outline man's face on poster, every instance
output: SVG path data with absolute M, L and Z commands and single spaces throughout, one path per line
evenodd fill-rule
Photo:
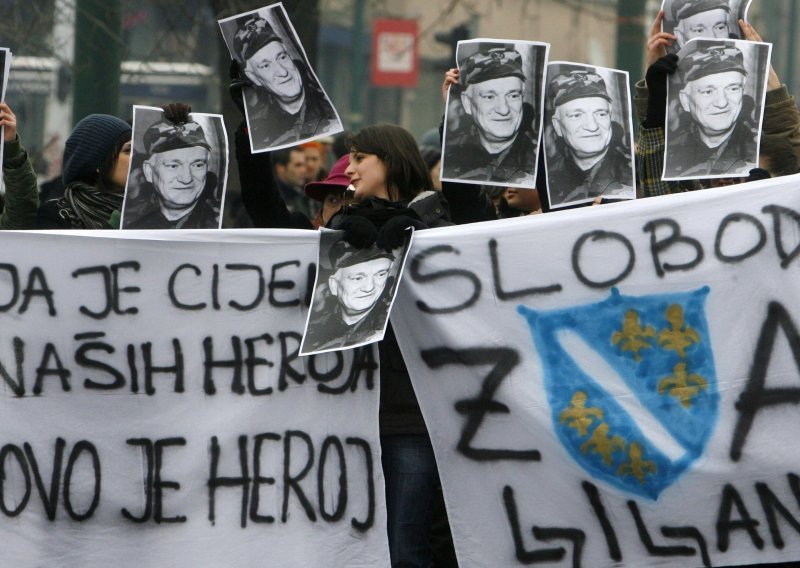
M 680 45 L 684 45 L 690 40 L 696 38 L 710 38 L 729 39 L 729 31 L 728 12 L 723 9 L 712 9 L 685 18 L 679 21 L 676 26 L 674 31 Z
M 279 41 L 272 41 L 260 49 L 246 63 L 246 75 L 256 84 L 266 89 L 283 103 L 291 103 L 303 95 L 303 86 L 299 71 L 291 57 L 287 52 L 283 43 Z
M 606 151 L 611 141 L 611 107 L 609 101 L 602 97 L 584 97 L 565 102 L 557 107 L 553 117 L 553 125 L 556 132 L 578 158 L 590 158 L 598 155 Z
M 478 128 L 481 139 L 494 143 L 499 143 L 511 140 L 516 134 L 521 124 L 523 103 L 523 81 L 515 76 L 509 76 L 469 85 L 461 97 L 465 112 L 470 115 Z
M 144 162 L 143 168 L 145 177 L 154 187 L 162 209 L 179 210 L 191 209 L 199 199 L 204 189 L 208 170 L 209 151 L 201 146 L 193 146 L 187 148 L 183 148 L 156 153 Z
M 721 73 L 713 74 L 688 82 L 680 94 L 681 105 L 685 111 L 690 113 L 694 121 L 701 130 L 709 136 L 719 135 L 733 129 L 742 107 L 745 82 L 745 76 L 735 70 Z
M 329 279 L 329 287 L 331 292 L 336 298 L 344 314 L 349 317 L 356 317 L 365 315 L 376 303 L 384 290 L 390 271 L 392 261 L 387 258 L 378 258 L 347 267 L 339 268 Z

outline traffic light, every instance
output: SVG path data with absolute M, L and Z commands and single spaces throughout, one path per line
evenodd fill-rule
M 456 58 L 457 42 L 470 39 L 470 29 L 467 23 L 463 23 L 446 32 L 437 32 L 434 37 L 436 41 L 448 45 L 451 50 L 449 59 L 439 61 L 447 68 L 455 67 L 456 62 Z

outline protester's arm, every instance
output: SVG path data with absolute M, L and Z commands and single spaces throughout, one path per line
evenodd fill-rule
M 676 182 L 662 181 L 665 146 L 665 134 L 663 126 L 651 128 L 640 125 L 639 129 L 637 161 L 637 173 L 641 192 L 644 197 L 650 197 L 669 194 L 679 190 Z
M 451 221 L 456 224 L 464 224 L 492 220 L 498 218 L 493 204 L 483 191 L 481 185 L 460 183 L 447 181 L 442 181 L 442 193 L 449 205 Z
M 449 205 L 451 220 L 456 224 L 464 224 L 497 219 L 494 206 L 482 190 L 480 185 L 442 181 L 442 192 Z M 446 102 L 450 86 L 458 84 L 459 74 L 457 69 L 453 68 L 445 72 L 445 78 L 442 85 L 442 97 Z M 443 140 L 443 130 L 445 126 L 444 118 L 440 124 L 440 140 Z
M 242 202 L 255 228 L 281 228 L 314 229 L 309 219 L 300 213 L 293 213 L 289 211 L 279 192 L 268 152 L 252 154 L 249 139 L 242 124 L 235 133 L 235 148 L 240 178 Z
M 652 65 L 667 54 L 667 47 L 671 46 L 677 39 L 675 35 L 661 31 L 662 24 L 664 16 L 664 12 L 662 9 L 657 15 L 651 27 L 647 41 L 646 58 L 646 70 Z M 638 117 L 640 122 L 644 122 L 646 117 L 649 91 L 646 83 L 643 79 L 635 83 L 634 101 Z
M 637 177 L 639 181 L 638 189 L 643 197 L 650 197 L 699 188 L 699 183 L 692 181 L 683 182 L 662 180 L 666 144 L 665 137 L 667 102 L 666 90 L 669 76 L 677 70 L 678 55 L 664 55 L 648 67 L 645 78 L 649 93 L 644 119 L 639 128 L 639 136 L 637 157 Z
M 16 117 L 6 103 L 0 103 L 0 124 L 3 128 L 4 147 L 3 152 L 3 169 L 4 181 L 6 189 L 4 209 L 0 215 L 0 229 L 34 229 L 36 225 L 36 214 L 39 202 L 37 178 L 27 154 L 17 134 L 17 128 Z
M 800 159 L 800 112 L 795 99 L 789 92 L 786 85 L 782 84 L 772 65 L 770 65 L 768 78 L 762 127 L 762 134 L 786 137 L 795 149 L 795 153 Z M 740 19 L 739 23 L 745 39 L 752 41 L 763 42 L 762 38 L 751 24 Z
M 665 55 L 657 60 L 648 67 L 645 80 L 650 94 L 648 98 L 644 118 L 639 128 L 639 145 L 636 158 L 637 162 L 637 175 L 639 182 L 639 191 L 643 197 L 650 197 L 668 194 L 677 190 L 677 184 L 662 180 L 665 150 L 666 94 L 668 76 L 677 69 L 677 55 Z
M 252 153 L 245 122 L 242 122 L 234 137 L 235 148 L 240 178 L 242 202 L 255 228 L 281 228 L 314 229 L 311 221 L 299 212 L 290 212 L 279 192 L 269 152 Z M 237 62 L 234 59 L 231 63 L 229 92 L 234 103 L 244 118 L 245 114 L 242 89 L 251 84 L 242 72 Z

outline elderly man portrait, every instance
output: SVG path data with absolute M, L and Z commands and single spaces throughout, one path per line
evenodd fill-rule
M 495 44 L 481 44 L 478 52 L 468 57 L 461 67 L 460 103 L 466 116 L 457 131 L 446 135 L 443 178 L 517 184 L 534 181 L 538 135 L 533 131 L 534 107 L 525 100 L 526 77 L 523 71 L 523 57 L 513 46 L 499 46 Z
M 674 28 L 673 32 L 677 39 L 677 45 L 673 47 L 676 52 L 679 47 L 686 45 L 689 40 L 697 38 L 716 39 L 725 39 L 738 38 L 736 26 L 732 31 L 731 7 L 729 0 L 673 0 L 670 12 Z M 739 18 L 733 18 L 734 23 Z
M 550 80 L 548 87 L 548 100 L 552 108 L 548 143 L 552 140 L 554 144 L 547 152 L 547 169 L 549 193 L 551 206 L 603 196 L 634 198 L 632 164 L 632 157 L 623 126 L 613 120 L 612 100 L 603 77 L 590 68 L 563 70 Z
M 742 51 L 733 45 L 717 44 L 709 45 L 702 41 L 696 49 L 679 61 L 678 68 L 682 74 L 683 84 L 678 93 L 680 103 L 679 124 L 674 134 L 670 131 L 668 136 L 666 177 L 694 177 L 745 174 L 756 165 L 757 130 L 752 118 L 755 102 L 744 93 L 748 76 Z
M 209 170 L 210 146 L 201 125 L 193 120 L 177 124 L 167 120 L 160 120 L 145 130 L 143 142 L 147 157 L 141 166 L 145 182 L 135 197 L 130 196 L 124 214 L 123 229 L 143 229 L 218 228 L 220 203 L 217 194 L 217 176 Z
M 390 301 L 387 285 L 390 281 L 394 256 L 390 253 L 373 249 L 354 249 L 340 240 L 331 247 L 329 255 L 333 271 L 327 280 L 329 296 L 327 301 L 309 321 L 302 352 L 320 351 L 356 345 L 367 341 L 383 331 Z
M 301 60 L 295 59 L 282 38 L 275 32 L 271 24 L 258 14 L 247 16 L 233 37 L 234 51 L 245 74 L 255 87 L 247 98 L 248 123 L 254 150 L 263 150 L 289 144 L 323 134 L 331 134 L 341 130 L 341 124 L 334 109 L 308 68 Z

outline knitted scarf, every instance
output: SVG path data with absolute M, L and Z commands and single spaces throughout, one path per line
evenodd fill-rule
M 69 221 L 74 229 L 110 229 L 109 220 L 113 212 L 121 209 L 123 201 L 123 195 L 97 189 L 93 186 L 80 182 L 74 182 L 65 189 L 64 196 L 57 201 L 58 213 L 61 218 Z

